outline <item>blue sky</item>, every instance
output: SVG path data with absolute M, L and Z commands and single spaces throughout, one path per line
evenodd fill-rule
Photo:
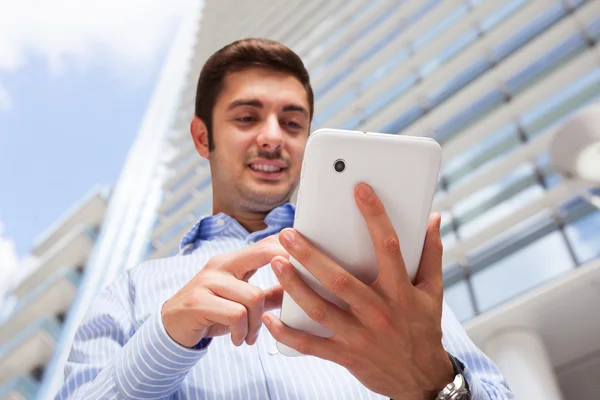
M 27 253 L 36 237 L 96 184 L 114 184 L 142 119 L 176 24 L 189 1 L 163 2 L 159 0 L 108 0 L 102 3 L 84 0 L 62 1 L 58 10 L 31 0 L 12 2 L 0 1 L 5 18 L 0 15 L 0 186 L 0 239 L 12 241 L 19 258 Z M 39 24 L 40 16 L 51 21 L 45 26 Z M 76 6 L 87 3 L 89 8 Z

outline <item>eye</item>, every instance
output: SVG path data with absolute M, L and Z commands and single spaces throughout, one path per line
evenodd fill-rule
M 243 123 L 248 123 L 256 121 L 256 120 L 254 117 L 250 116 L 244 116 L 236 118 L 236 121 Z
M 300 124 L 294 121 L 288 121 L 284 124 L 293 129 L 300 129 L 303 127 Z

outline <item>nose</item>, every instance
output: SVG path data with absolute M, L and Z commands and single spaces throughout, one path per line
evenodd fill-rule
M 261 131 L 257 137 L 258 144 L 261 149 L 268 151 L 274 151 L 279 150 L 283 146 L 283 142 L 284 138 L 282 132 L 282 130 L 277 119 L 278 118 L 269 118 L 262 127 Z

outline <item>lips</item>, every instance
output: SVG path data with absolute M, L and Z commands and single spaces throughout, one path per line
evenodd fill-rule
M 248 166 L 252 169 L 256 171 L 271 173 L 282 172 L 283 168 L 277 165 L 271 164 L 256 163 L 252 163 Z

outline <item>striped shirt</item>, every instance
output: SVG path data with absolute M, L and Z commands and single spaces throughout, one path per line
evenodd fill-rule
M 193 278 L 210 258 L 218 254 L 232 252 L 293 225 L 294 205 L 286 204 L 271 211 L 265 219 L 267 229 L 249 234 L 234 218 L 221 214 L 202 218 L 181 241 L 181 252 L 174 257 L 148 261 L 128 270 L 98 296 L 78 330 L 65 369 L 66 380 L 56 399 L 286 399 L 378 399 L 385 398 L 368 390 L 343 367 L 314 357 L 286 357 L 276 352 L 275 341 L 266 328 L 262 327 L 256 345 L 234 347 L 228 335 L 217 337 L 204 349 L 185 348 L 172 340 L 165 331 L 160 315 L 162 304 Z M 512 398 L 502 376 L 496 367 L 470 340 L 450 309 L 444 304 L 442 324 L 444 347 L 465 365 L 467 378 L 475 400 Z M 249 281 L 256 286 L 270 287 L 278 283 L 270 268 L 261 268 Z

